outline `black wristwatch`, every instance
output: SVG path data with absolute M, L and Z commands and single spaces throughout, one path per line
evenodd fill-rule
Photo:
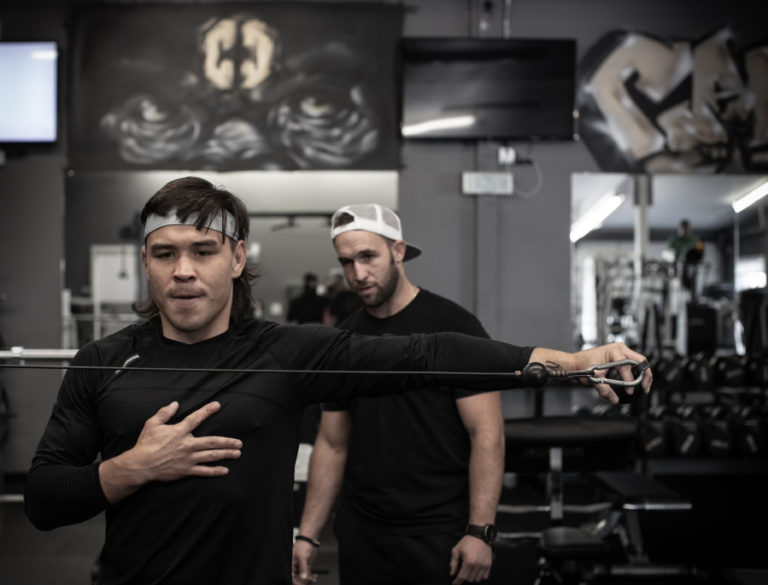
M 465 534 L 479 538 L 489 545 L 493 546 L 497 536 L 497 530 L 496 526 L 492 524 L 480 525 L 467 524 Z

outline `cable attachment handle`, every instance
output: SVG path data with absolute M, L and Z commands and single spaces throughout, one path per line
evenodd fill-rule
M 587 378 L 592 384 L 606 384 L 616 387 L 633 387 L 641 384 L 645 372 L 650 366 L 647 361 L 639 362 L 632 359 L 624 359 L 602 364 L 594 365 L 587 369 L 583 370 L 570 371 L 561 369 L 555 369 L 537 362 L 532 362 L 526 365 L 520 373 L 526 386 L 531 387 L 541 387 L 551 380 L 564 379 Z M 632 372 L 636 377 L 632 382 L 610 377 L 599 377 L 595 375 L 597 370 L 610 370 L 620 366 L 632 366 Z
M 651 366 L 647 361 L 639 362 L 632 359 L 624 359 L 617 361 L 591 366 L 586 376 L 592 384 L 606 384 L 617 387 L 634 387 L 640 385 L 647 369 Z M 632 372 L 636 379 L 629 381 L 614 378 L 602 377 L 598 377 L 594 375 L 596 370 L 610 370 L 618 366 L 632 366 Z

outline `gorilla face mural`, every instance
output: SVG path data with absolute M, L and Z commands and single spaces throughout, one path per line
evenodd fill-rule
M 253 170 L 387 170 L 399 167 L 395 57 L 401 27 L 402 7 L 382 4 L 352 7 L 339 3 L 285 3 L 269 2 L 238 9 L 226 4 L 82 7 L 75 16 L 73 91 L 73 122 L 70 129 L 72 167 L 84 169 L 204 169 L 222 171 Z

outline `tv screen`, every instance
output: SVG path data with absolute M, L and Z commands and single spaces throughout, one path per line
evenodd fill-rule
M 0 143 L 48 143 L 55 142 L 57 138 L 57 73 L 58 51 L 56 42 L 0 42 Z
M 573 140 L 576 135 L 575 117 L 576 43 L 571 39 L 410 38 L 402 41 L 403 90 L 401 132 L 406 139 L 546 139 Z

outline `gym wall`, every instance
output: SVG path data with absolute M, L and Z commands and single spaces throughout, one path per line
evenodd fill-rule
M 515 145 L 530 150 L 541 170 L 544 183 L 533 198 L 471 197 L 461 194 L 461 170 L 498 170 L 497 144 L 421 143 L 405 141 L 401 146 L 398 206 L 409 237 L 426 251 L 409 266 L 409 276 L 421 286 L 441 293 L 475 311 L 493 337 L 513 342 L 573 349 L 573 330 L 570 315 L 570 173 L 600 170 L 583 142 L 548 142 Z M 628 27 L 665 39 L 693 40 L 728 25 L 744 40 L 764 37 L 763 21 L 754 17 L 758 2 L 725 3 L 714 0 L 650 0 L 630 3 L 611 0 L 515 0 L 506 32 L 502 20 L 505 1 L 471 2 L 464 0 L 412 0 L 405 4 L 404 36 L 456 36 L 473 35 L 576 39 L 580 56 L 607 32 Z M 30 347 L 59 347 L 60 333 L 64 213 L 68 169 L 66 123 L 63 119 L 60 144 L 47 149 L 33 149 L 8 158 L 0 172 L 0 187 L 5 211 L 0 214 L 0 288 L 9 299 L 0 306 L 0 330 L 8 344 Z M 1 372 L 15 414 L 4 456 L 7 472 L 24 472 L 50 410 L 60 375 L 44 371 L 36 374 Z M 20 3 L 0 8 L 2 39 L 56 39 L 60 43 L 63 64 L 68 58 L 68 12 L 79 2 L 36 2 L 30 6 Z M 521 412 L 531 407 L 528 395 L 522 393 L 505 398 L 505 411 Z M 62 112 L 68 112 L 67 78 L 62 80 Z M 489 10 L 486 28 L 479 27 L 481 8 Z M 520 186 L 530 179 L 521 170 Z

